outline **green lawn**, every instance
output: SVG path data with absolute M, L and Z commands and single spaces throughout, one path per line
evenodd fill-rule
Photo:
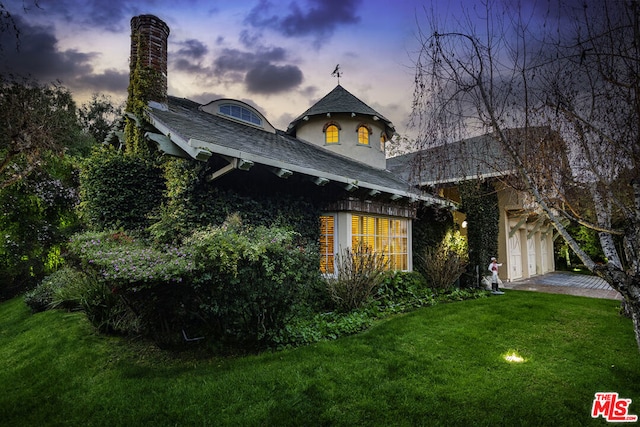
M 438 305 L 380 322 L 363 334 L 307 347 L 246 357 L 201 359 L 174 355 L 116 338 L 96 335 L 82 314 L 54 311 L 31 315 L 20 298 L 0 304 L 0 426 L 72 425 L 76 426 L 197 425 L 270 426 L 335 425 L 350 426 L 483 425 L 534 426 L 607 425 L 605 419 L 592 419 L 590 414 L 594 393 L 605 391 L 618 392 L 620 397 L 633 399 L 629 413 L 640 415 L 640 357 L 630 321 L 617 315 L 619 303 L 615 301 L 509 290 L 504 296 Z M 507 362 L 504 356 L 514 351 L 525 360 L 520 363 Z

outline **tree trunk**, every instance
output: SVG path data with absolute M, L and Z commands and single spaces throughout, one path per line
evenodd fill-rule
M 626 315 L 630 315 L 632 320 L 637 344 L 640 351 L 640 278 L 636 275 L 632 275 L 611 263 L 601 266 L 597 266 L 594 272 L 612 286 L 616 290 L 620 293 L 623 298 L 622 309 Z

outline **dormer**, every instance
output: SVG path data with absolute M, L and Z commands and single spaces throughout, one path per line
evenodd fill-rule
M 276 130 L 258 110 L 248 104 L 238 100 L 233 99 L 223 98 L 208 103 L 199 107 L 201 111 L 227 119 L 236 122 L 267 131 L 275 134 Z
M 339 85 L 328 94 L 292 122 L 287 129 L 287 133 L 295 137 L 323 147 L 328 150 L 367 164 L 379 169 L 386 169 L 385 143 L 395 134 L 395 128 L 391 122 Z

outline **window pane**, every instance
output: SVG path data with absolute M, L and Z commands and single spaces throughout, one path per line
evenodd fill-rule
M 332 143 L 338 143 L 339 141 L 338 136 L 339 138 L 339 132 L 338 127 L 334 125 L 329 125 L 331 126 L 328 126 L 325 132 L 325 136 L 326 140 L 325 141 L 327 144 Z
M 335 218 L 332 216 L 320 216 L 320 254 L 321 258 L 320 267 L 321 273 L 334 274 L 334 258 L 335 254 L 334 252 L 335 248 L 334 244 L 335 240 Z
M 219 110 L 221 114 L 227 115 L 244 121 L 258 125 L 262 125 L 261 119 L 257 115 L 247 108 L 236 105 L 230 104 L 225 104 L 220 106 Z
M 357 248 L 360 242 L 370 247 L 377 253 L 382 253 L 390 262 L 389 269 L 395 269 L 406 270 L 408 267 L 408 238 L 407 234 L 408 226 L 408 221 L 387 218 L 356 215 L 352 215 L 352 248 Z
M 369 133 L 368 129 L 364 126 L 362 126 L 358 128 L 358 143 L 368 145 L 369 143 Z

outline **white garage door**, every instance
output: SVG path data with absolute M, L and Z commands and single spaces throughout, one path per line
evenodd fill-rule
M 509 238 L 509 275 L 511 280 L 517 279 L 522 277 L 522 253 L 521 238 L 519 230 L 513 236 Z
M 547 272 L 549 267 L 548 266 L 548 247 L 547 240 L 545 236 L 541 236 L 541 273 L 543 274 Z
M 532 276 L 536 274 L 536 247 L 535 240 L 536 239 L 532 238 L 527 240 L 528 263 L 528 268 L 529 276 Z

